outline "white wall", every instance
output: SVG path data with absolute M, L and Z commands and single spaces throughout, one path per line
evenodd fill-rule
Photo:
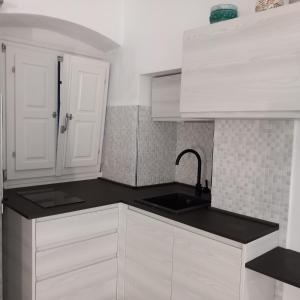
M 292 175 L 290 195 L 290 204 L 288 222 L 287 244 L 287 248 L 300 252 L 300 236 L 299 232 L 300 226 L 300 184 L 299 186 L 300 178 L 300 120 L 295 121 L 294 138 L 294 144 L 292 166 Z M 300 289 L 289 285 L 284 285 L 284 300 L 300 300 Z
M 78 39 L 75 39 L 69 36 L 49 30 L 39 28 L 21 27 L 6 27 L 4 28 L 0 26 L 0 39 L 6 41 L 17 42 L 30 45 L 49 48 L 70 53 L 83 55 L 102 59 L 104 56 L 103 51 L 99 50 L 99 48 L 94 47 Z
M 181 68 L 182 50 L 182 37 L 184 31 L 193 28 L 204 25 L 209 24 L 210 7 L 221 2 L 217 0 L 125 0 L 125 19 L 124 40 L 123 47 L 118 51 L 111 54 L 110 59 L 114 62 L 112 70 L 112 77 L 109 98 L 109 105 L 150 105 L 148 97 L 140 97 L 140 79 L 140 75 L 148 73 L 153 73 L 166 70 Z M 256 0 L 233 0 L 230 2 L 238 5 L 240 16 L 254 13 Z
M 123 0 L 25 0 L 5 0 L 3 5 L 0 8 L 0 13 L 10 13 L 31 14 L 40 15 L 57 18 L 75 23 L 86 27 L 104 35 L 121 45 L 123 41 Z

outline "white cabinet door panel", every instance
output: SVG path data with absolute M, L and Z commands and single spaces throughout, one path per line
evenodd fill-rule
M 117 261 L 115 259 L 109 261 L 97 264 L 75 271 L 45 280 L 36 283 L 36 299 L 39 300 L 116 300 L 117 268 Z
M 56 140 L 56 120 L 52 114 L 57 111 L 56 96 L 56 86 L 55 82 L 56 74 L 55 66 L 56 62 L 55 56 L 51 55 L 36 53 L 28 53 L 24 52 L 15 54 L 15 82 L 16 126 L 16 170 L 24 170 L 54 168 L 55 164 Z
M 172 296 L 172 300 L 197 300 L 201 299 L 206 300 L 236 300 L 240 299 L 241 258 L 242 253 L 240 249 L 188 232 L 182 230 L 178 230 L 175 234 L 174 249 L 173 273 Z
M 154 299 L 161 300 L 170 300 L 171 296 L 172 259 L 173 235 L 171 226 L 131 211 L 128 212 L 126 242 L 125 277 L 125 300 L 150 300 Z
M 66 149 L 65 166 L 68 168 L 86 166 L 96 166 L 98 163 L 99 151 L 101 136 L 101 128 L 106 99 L 105 94 L 105 82 L 107 74 L 107 63 L 85 58 L 72 56 L 70 59 L 69 80 L 68 86 L 69 90 L 68 94 L 69 108 L 68 112 L 72 114 L 72 119 L 69 124 Z

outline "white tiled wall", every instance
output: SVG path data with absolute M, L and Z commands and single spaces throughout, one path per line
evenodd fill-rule
M 280 223 L 280 244 L 284 247 L 286 239 L 288 211 L 292 153 L 293 143 L 293 121 L 280 121 L 276 120 L 272 121 L 262 120 L 217 120 L 215 123 L 215 135 L 213 171 L 213 183 L 212 196 L 213 206 L 227 210 L 263 219 Z
M 175 166 L 176 156 L 183 150 L 187 148 L 192 148 L 199 152 L 203 161 L 202 184 L 205 179 L 211 180 L 214 122 L 189 122 L 185 123 L 165 122 L 153 122 L 151 116 L 151 108 L 144 106 L 124 106 L 122 107 L 108 107 L 106 121 L 103 158 L 103 177 L 119 182 L 131 185 L 144 186 L 177 181 L 193 185 L 196 183 L 197 163 L 196 158 L 189 154 L 183 157 L 178 167 Z
M 200 154 L 202 161 L 202 172 L 201 181 L 204 186 L 206 178 L 209 182 L 209 186 L 211 186 L 213 150 L 214 128 L 214 122 L 186 122 L 184 123 L 178 123 L 177 128 L 177 133 L 176 156 L 182 151 L 188 148 L 191 148 L 195 150 Z M 177 182 L 195 185 L 196 184 L 197 168 L 197 162 L 196 157 L 192 154 L 187 154 L 180 160 L 180 165 L 176 167 L 176 173 L 175 178 Z
M 138 114 L 138 106 L 118 106 L 116 107 L 108 107 L 107 111 L 105 128 L 104 143 L 102 161 L 102 171 L 103 177 L 114 181 L 130 185 L 136 185 L 136 170 L 137 148 L 137 136 Z
M 176 149 L 176 139 L 177 127 L 175 122 L 153 122 L 151 116 L 151 110 L 149 107 L 141 106 L 139 108 L 138 151 L 137 178 L 137 185 L 140 186 L 149 185 L 172 182 L 175 182 L 175 171 Z

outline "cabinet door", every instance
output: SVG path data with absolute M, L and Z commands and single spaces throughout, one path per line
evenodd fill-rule
M 153 78 L 152 81 L 152 117 L 157 120 L 161 119 L 162 120 L 176 120 L 180 118 L 179 107 L 181 78 L 181 74 L 170 75 L 161 77 Z
M 126 247 L 125 270 L 125 300 L 171 300 L 172 257 L 173 237 L 172 228 L 166 224 L 155 220 L 144 215 L 129 211 L 127 221 Z
M 63 92 L 61 116 L 61 125 L 64 125 L 66 114 L 72 115 L 70 120 L 69 118 L 67 131 L 61 133 L 64 137 L 64 151 L 63 173 L 75 173 L 84 171 L 80 167 L 89 167 L 100 168 L 100 162 L 104 123 L 106 104 L 106 92 L 107 90 L 106 79 L 108 75 L 108 64 L 102 61 L 75 56 L 65 55 L 63 66 L 66 76 L 63 82 Z
M 300 89 L 299 64 L 300 36 L 299 32 L 295 33 L 295 28 L 299 27 L 298 11 L 291 7 L 291 11 L 282 10 L 275 14 L 270 13 L 254 14 L 248 17 L 235 19 L 228 22 L 221 22 L 212 26 L 206 26 L 188 31 L 184 34 L 183 47 L 182 82 L 180 111 L 183 117 L 190 118 L 299 118 L 300 104 L 299 97 Z M 276 36 L 284 36 L 284 42 L 280 38 Z M 282 26 L 274 26 L 275 23 Z
M 175 234 L 174 247 L 173 275 L 172 288 L 172 300 L 236 300 L 240 299 L 241 253 L 241 249 L 236 248 L 213 240 L 208 238 L 178 229 Z

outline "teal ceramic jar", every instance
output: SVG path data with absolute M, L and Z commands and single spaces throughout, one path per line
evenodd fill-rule
M 220 5 L 216 5 L 211 8 L 210 21 L 211 24 L 235 18 L 238 16 L 238 9 L 236 5 L 228 4 L 218 4 Z

